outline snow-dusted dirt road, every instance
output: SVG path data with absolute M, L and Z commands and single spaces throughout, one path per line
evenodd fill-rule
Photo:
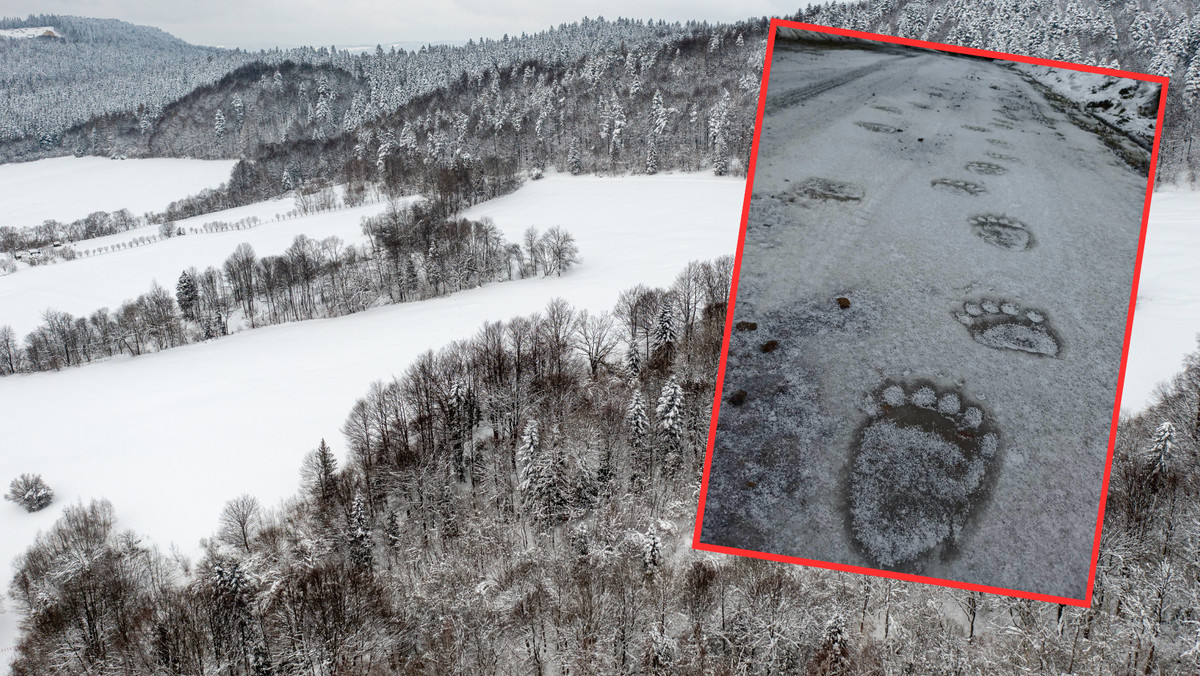
M 919 50 L 799 46 L 778 42 L 773 59 L 701 541 L 817 560 L 896 569 L 942 578 L 1078 599 L 1085 595 L 1147 180 L 1044 98 L 1035 87 L 1007 64 Z

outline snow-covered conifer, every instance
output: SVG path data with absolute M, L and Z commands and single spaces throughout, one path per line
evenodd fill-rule
M 529 485 L 530 472 L 539 450 L 539 441 L 538 420 L 531 419 L 526 423 L 517 452 L 517 461 L 520 484 L 523 491 Z
M 186 320 L 193 321 L 197 319 L 196 312 L 198 308 L 199 296 L 194 277 L 187 271 L 183 271 L 177 283 L 176 296 L 177 303 L 181 311 L 182 315 Z
M 243 100 L 239 94 L 234 94 L 231 103 L 231 107 L 234 113 L 235 120 L 240 124 L 244 121 L 245 108 Z
M 627 378 L 631 381 L 636 380 L 640 374 L 641 370 L 641 360 L 636 346 L 631 344 L 626 352 L 626 357 L 625 361 L 626 373 Z
M 349 526 L 347 533 L 351 560 L 356 567 L 364 569 L 369 568 L 372 562 L 371 539 L 372 534 L 366 508 L 366 502 L 363 494 L 357 493 L 354 499 L 351 510 Z
M 668 444 L 677 445 L 682 439 L 684 430 L 683 421 L 683 410 L 684 394 L 682 388 L 673 375 L 666 383 L 660 393 L 656 408 L 659 430 L 661 435 Z
M 573 138 L 570 143 L 567 160 L 567 169 L 573 175 L 577 175 L 582 172 L 581 151 L 578 139 Z
M 673 346 L 677 339 L 677 332 L 675 326 L 675 320 L 673 310 L 673 305 L 670 299 L 670 295 L 663 298 L 663 299 L 653 335 L 655 349 Z
M 1169 476 L 1174 474 L 1176 461 L 1174 450 L 1176 434 L 1175 426 L 1169 421 L 1164 421 L 1156 429 L 1151 438 L 1152 443 L 1147 452 L 1148 458 L 1151 464 L 1151 473 L 1162 476 Z

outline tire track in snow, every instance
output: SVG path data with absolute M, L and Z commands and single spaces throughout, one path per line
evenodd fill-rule
M 832 78 L 807 86 L 791 89 L 776 96 L 770 96 L 764 107 L 765 114 L 771 114 L 787 108 L 792 107 L 820 94 L 858 79 L 875 71 L 894 60 L 908 57 L 897 57 L 881 63 L 865 66 L 848 72 L 840 76 Z

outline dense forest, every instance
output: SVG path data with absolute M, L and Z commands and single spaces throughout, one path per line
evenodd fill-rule
M 13 673 L 38 674 L 729 673 L 881 674 L 886 673 L 1194 673 L 1200 663 L 1200 508 L 1197 500 L 1200 393 L 1200 352 L 1159 396 L 1159 404 L 1120 425 L 1093 603 L 1085 609 L 691 551 L 689 545 L 722 336 L 731 260 L 688 265 L 670 289 L 630 288 L 611 313 L 590 314 L 553 300 L 541 314 L 485 325 L 475 337 L 423 355 L 400 378 L 376 384 L 349 410 L 341 440 L 316 440 L 302 463 L 297 496 L 277 508 L 243 495 L 229 501 L 199 562 L 168 554 L 117 526 L 121 506 L 102 501 L 67 507 L 61 520 L 19 559 L 10 592 L 25 620 Z
M 586 20 L 530 35 L 474 40 L 463 46 L 431 46 L 415 51 L 377 49 L 363 53 L 324 47 L 252 53 L 190 46 L 153 29 L 73 17 L 35 16 L 0 21 L 0 26 L 59 25 L 65 40 L 0 40 L 0 59 L 8 101 L 0 109 L 0 157 L 11 160 L 71 153 L 116 157 L 157 156 L 243 158 L 228 197 L 236 201 L 283 192 L 286 173 L 293 183 L 312 178 L 420 178 L 430 186 L 449 173 L 503 175 L 533 168 L 609 172 L 710 168 L 721 174 L 745 166 L 766 36 L 766 19 L 727 24 Z M 808 6 L 789 19 L 1171 76 L 1159 180 L 1192 180 L 1191 139 L 1200 83 L 1200 27 L 1189 4 L 1178 0 L 1103 3 L 1084 0 L 872 0 Z M 161 86 L 164 58 L 190 79 Z M 132 80 L 128 87 L 98 86 L 118 76 Z M 96 68 L 109 68 L 99 78 L 82 77 Z M 64 71 L 42 75 L 48 61 Z

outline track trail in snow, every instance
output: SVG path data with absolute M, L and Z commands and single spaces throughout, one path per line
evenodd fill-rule
M 746 406 L 723 406 L 716 454 L 728 453 L 730 472 L 783 473 L 773 494 L 754 488 L 763 482 L 711 476 L 704 540 L 821 560 L 880 565 L 852 546 L 847 516 L 847 460 L 860 449 L 864 396 L 889 381 L 917 379 L 970 396 L 986 408 L 1001 449 L 987 470 L 994 487 L 986 501 L 973 504 L 954 555 L 930 562 L 923 570 L 929 575 L 1072 597 L 1084 595 L 1147 179 L 1124 165 L 1097 137 L 1071 123 L 1014 70 L 999 62 L 915 50 L 787 47 L 774 52 L 734 320 L 759 322 L 761 340 L 781 341 L 772 363 L 731 349 L 725 386 L 738 382 L 738 367 L 808 374 L 816 391 L 756 408 L 753 390 Z M 1053 326 L 989 311 L 964 328 L 964 302 L 980 298 L 1053 318 Z M 833 185 L 853 200 L 815 197 L 797 186 Z M 835 303 L 840 296 L 850 302 L 841 315 L 822 314 Z M 791 414 L 807 422 L 789 423 L 784 444 L 779 420 Z

